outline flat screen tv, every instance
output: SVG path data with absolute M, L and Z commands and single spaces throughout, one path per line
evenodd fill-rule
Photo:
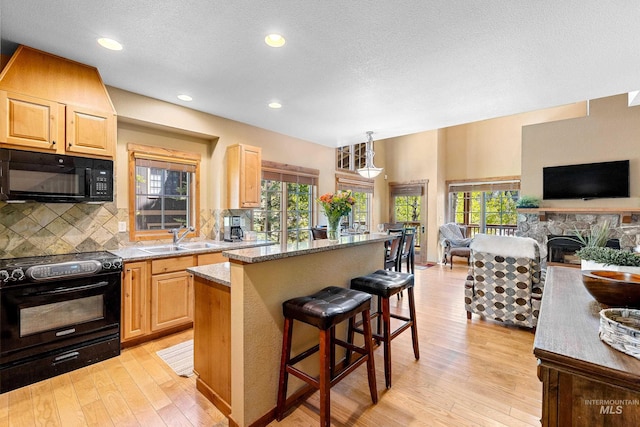
M 585 199 L 630 197 L 629 170 L 629 160 L 616 161 L 548 167 L 543 167 L 543 199 Z

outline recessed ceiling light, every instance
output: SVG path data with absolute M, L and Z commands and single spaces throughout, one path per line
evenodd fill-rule
M 281 47 L 285 44 L 286 40 L 285 39 L 282 35 L 278 34 L 270 34 L 265 37 L 265 42 L 268 46 L 275 47 Z
M 185 94 L 181 94 L 177 96 L 178 98 L 179 99 L 183 101 L 192 101 L 193 98 L 190 96 Z
M 108 38 L 99 38 L 97 41 L 101 46 L 110 50 L 113 50 L 118 51 L 123 49 L 123 47 L 120 43 L 115 40 Z
M 272 102 L 268 104 L 269 107 L 273 109 L 278 109 L 282 107 L 282 104 L 278 102 Z

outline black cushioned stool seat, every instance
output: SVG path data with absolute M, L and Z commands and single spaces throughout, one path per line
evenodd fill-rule
M 378 304 L 377 311 L 370 317 L 378 319 L 376 333 L 371 334 L 374 339 L 383 343 L 385 372 L 385 384 L 387 388 L 391 388 L 391 350 L 390 345 L 391 341 L 406 329 L 411 327 L 414 355 L 419 360 L 419 351 L 414 292 L 414 274 L 385 270 L 378 270 L 373 273 L 355 278 L 351 280 L 351 289 L 365 292 L 378 297 Z M 409 317 L 390 313 L 390 297 L 407 289 L 409 304 Z M 349 327 L 348 342 L 353 342 L 353 332 L 363 333 L 364 329 Z M 390 328 L 391 318 L 400 319 L 403 323 L 392 332 Z
M 311 295 L 288 300 L 283 303 L 284 326 L 282 352 L 276 414 L 278 421 L 282 420 L 289 404 L 287 397 L 288 374 L 294 375 L 320 391 L 320 426 L 330 426 L 330 388 L 363 363 L 367 362 L 368 379 L 371 398 L 374 404 L 378 401 L 375 373 L 372 334 L 370 322 L 370 311 L 371 295 L 356 290 L 337 287 L 328 287 Z M 304 351 L 295 357 L 291 357 L 291 345 L 294 319 L 319 328 L 319 344 Z M 362 329 L 365 337 L 363 347 L 353 346 L 353 340 L 346 342 L 335 338 L 335 325 L 349 319 L 350 329 L 356 324 L 356 316 L 362 312 Z M 320 358 L 320 372 L 318 380 L 293 366 L 318 351 Z M 335 344 L 347 349 L 348 354 L 355 352 L 362 355 L 351 363 L 350 357 L 337 367 L 335 361 Z

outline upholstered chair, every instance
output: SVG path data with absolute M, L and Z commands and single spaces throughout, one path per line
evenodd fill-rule
M 446 223 L 439 227 L 440 237 L 440 242 L 443 248 L 443 262 L 445 266 L 449 261 L 451 269 L 453 265 L 453 256 L 463 257 L 467 259 L 468 264 L 470 260 L 470 251 L 469 246 L 472 240 L 473 239 L 467 237 L 467 230 L 465 226 L 462 226 L 455 223 Z
M 471 319 L 472 313 L 501 322 L 532 328 L 536 327 L 539 313 L 544 284 L 544 275 L 541 268 L 540 251 L 537 241 L 530 238 L 476 234 L 470 246 L 471 254 L 471 264 L 465 286 L 465 307 L 468 319 Z

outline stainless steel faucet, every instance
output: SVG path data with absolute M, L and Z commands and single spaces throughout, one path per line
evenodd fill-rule
M 179 234 L 180 229 L 176 228 L 168 230 L 168 232 L 173 234 L 173 243 L 174 245 L 178 245 L 180 241 L 182 241 L 188 233 L 194 231 L 195 229 L 192 225 L 185 230 L 185 231 L 180 237 Z

